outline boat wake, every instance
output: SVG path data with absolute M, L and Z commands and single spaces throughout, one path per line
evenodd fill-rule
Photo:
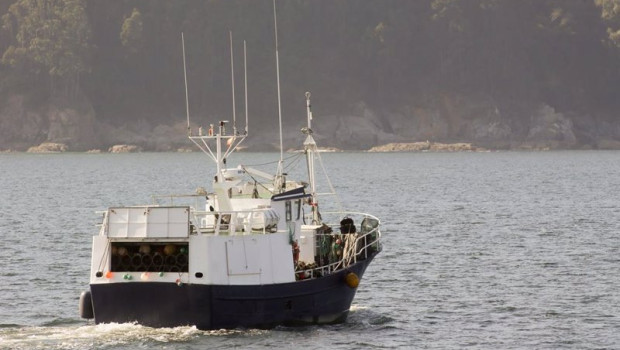
M 350 312 L 349 317 L 345 326 L 361 329 L 374 330 L 382 328 L 396 328 L 395 319 L 391 317 L 374 311 L 373 309 L 366 306 L 352 305 Z
M 28 326 L 12 324 L 0 324 L 0 349 L 22 350 L 39 349 L 63 350 L 92 349 L 134 349 L 205 348 L 230 348 L 231 343 L 243 346 L 250 339 L 254 345 L 268 348 L 273 339 L 288 340 L 288 334 L 308 334 L 341 333 L 345 331 L 359 331 L 368 332 L 397 327 L 392 318 L 377 313 L 367 306 L 352 305 L 348 322 L 328 326 L 288 327 L 278 327 L 270 330 L 248 329 L 227 329 L 203 331 L 191 326 L 168 328 L 152 328 L 133 323 L 110 323 L 97 325 L 73 319 L 60 318 L 37 326 Z
M 68 326 L 65 321 L 65 326 L 60 325 L 38 326 L 27 327 L 14 325 L 0 328 L 0 349 L 11 349 L 15 350 L 38 349 L 109 349 L 142 348 L 171 343 L 186 343 L 191 342 L 200 337 L 209 336 L 215 337 L 220 336 L 230 336 L 239 333 L 247 334 L 249 331 L 235 330 L 224 330 L 202 331 L 192 326 L 169 328 L 152 328 L 130 323 L 119 324 L 115 323 L 94 325 Z

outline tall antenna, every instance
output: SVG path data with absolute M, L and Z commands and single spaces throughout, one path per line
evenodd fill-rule
M 229 31 L 230 45 L 231 68 L 232 96 L 232 101 L 233 123 L 233 135 L 237 135 L 236 118 L 235 94 L 235 88 L 234 69 L 233 48 L 232 31 Z
M 248 133 L 248 105 L 247 84 L 247 64 L 246 45 L 246 41 L 244 39 L 244 86 L 245 106 L 245 135 L 249 134 Z
M 274 16 L 275 45 L 277 77 L 277 84 L 278 106 L 279 125 L 280 147 L 280 159 L 278 165 L 278 173 L 280 176 L 282 171 L 283 153 L 283 147 L 282 124 L 281 99 L 280 84 L 279 62 L 278 45 L 278 37 L 276 9 L 276 2 L 277 1 L 273 0 Z
M 188 134 L 191 135 L 190 122 L 189 104 L 188 99 L 188 86 L 187 81 L 186 62 L 185 49 L 184 40 L 184 36 L 183 32 L 181 33 L 182 37 L 182 44 L 183 62 L 184 74 L 185 94 L 186 106 L 187 126 Z

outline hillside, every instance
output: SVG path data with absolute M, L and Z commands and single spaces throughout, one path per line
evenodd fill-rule
M 364 149 L 395 142 L 473 143 L 478 147 L 508 149 L 620 148 L 620 100 L 616 97 L 620 82 L 620 3 L 616 0 L 396 0 L 374 1 L 289 0 L 277 2 L 280 67 L 286 145 L 290 147 L 305 119 L 304 91 L 312 91 L 316 135 L 321 145 L 346 149 Z M 24 150 L 45 142 L 66 143 L 68 150 L 106 149 L 116 144 L 134 144 L 145 150 L 173 150 L 187 145 L 181 33 L 185 35 L 189 86 L 189 108 L 194 127 L 232 118 L 229 33 L 233 33 L 237 116 L 244 116 L 243 41 L 247 42 L 248 98 L 251 135 L 247 143 L 269 150 L 276 139 L 264 142 L 262 136 L 277 136 L 277 106 L 273 8 L 271 0 L 150 0 L 107 1 L 103 0 L 0 0 L 1 24 L 0 41 L 0 150 Z

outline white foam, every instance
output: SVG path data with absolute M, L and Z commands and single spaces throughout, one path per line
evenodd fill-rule
M 211 332 L 203 332 L 193 327 L 157 328 L 151 328 L 129 323 L 120 324 L 110 323 L 111 324 L 88 325 L 76 327 L 62 327 L 58 326 L 48 327 L 20 327 L 0 329 L 0 349 L 14 349 L 18 350 L 25 349 L 79 349 L 141 343 L 150 343 L 186 342 L 202 335 L 217 335 L 219 331 Z
M 367 306 L 363 306 L 355 304 L 354 304 L 352 305 L 351 306 L 349 310 L 352 312 L 355 312 L 361 310 L 365 310 L 369 308 Z

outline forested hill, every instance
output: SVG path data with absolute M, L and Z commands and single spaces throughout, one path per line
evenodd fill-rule
M 363 149 L 389 142 L 470 142 L 491 148 L 620 148 L 620 0 L 395 0 L 373 1 L 345 0 L 278 0 L 277 6 L 282 105 L 288 145 L 305 121 L 304 91 L 312 91 L 316 133 L 322 145 L 350 149 Z M 1 27 L 0 39 L 0 149 L 24 150 L 45 141 L 64 142 L 70 150 L 105 149 L 114 144 L 127 143 L 154 150 L 172 150 L 185 143 L 185 103 L 181 35 L 185 35 L 189 89 L 189 108 L 193 124 L 206 126 L 219 120 L 232 118 L 229 31 L 233 36 L 237 119 L 244 119 L 243 40 L 247 42 L 247 69 L 251 143 L 268 149 L 277 139 L 264 142 L 261 136 L 277 136 L 277 101 L 273 11 L 272 0 L 0 0 Z

